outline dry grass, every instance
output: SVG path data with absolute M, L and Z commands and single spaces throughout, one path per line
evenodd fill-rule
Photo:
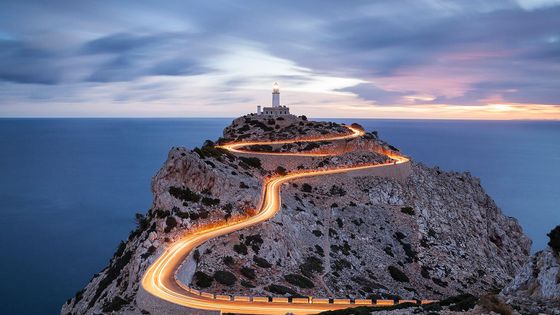
M 510 306 L 500 299 L 497 295 L 489 294 L 490 295 L 485 295 L 481 297 L 478 304 L 482 307 L 487 311 L 492 311 L 502 315 L 509 315 L 513 314 L 513 310 Z

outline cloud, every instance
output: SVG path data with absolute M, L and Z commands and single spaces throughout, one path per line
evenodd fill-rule
M 35 47 L 31 44 L 20 41 L 8 40 L 0 40 L 0 80 L 25 84 L 55 84 L 59 82 L 61 78 L 60 70 L 56 66 L 56 62 L 59 57 L 53 52 L 43 49 Z
M 386 105 L 402 103 L 405 101 L 406 96 L 410 95 L 414 92 L 398 92 L 388 91 L 378 87 L 370 83 L 362 83 L 357 85 L 338 90 L 344 92 L 350 92 L 355 94 L 359 96 L 360 98 L 371 101 L 379 105 Z
M 79 51 L 87 55 L 100 55 L 110 59 L 97 65 L 85 80 L 93 82 L 112 82 L 129 81 L 148 76 L 184 76 L 200 74 L 211 71 L 211 69 L 204 67 L 198 59 L 192 56 L 197 50 L 196 45 L 189 45 L 189 36 L 182 33 L 154 33 L 141 35 L 125 33 L 116 33 L 86 42 Z M 188 44 L 190 54 L 185 53 L 185 48 Z
M 109 112 L 113 101 L 142 108 L 138 102 L 154 97 L 161 103 L 191 106 L 211 114 L 229 97 L 237 101 L 267 102 L 270 83 L 279 80 L 286 95 L 303 97 L 290 99 L 292 103 L 316 102 L 333 113 L 336 101 L 346 111 L 431 105 L 484 106 L 490 102 L 540 104 L 558 104 L 560 80 L 560 8 L 557 1 L 494 1 L 490 0 L 456 1 L 421 0 L 385 1 L 300 1 L 266 2 L 249 0 L 242 3 L 231 1 L 186 3 L 171 0 L 157 5 L 126 0 L 122 2 L 68 3 L 43 6 L 35 2 L 0 3 L 0 80 L 5 83 L 0 91 L 0 100 L 23 103 L 41 99 L 42 105 L 69 100 L 67 91 L 72 91 L 72 102 L 78 105 L 92 101 Z M 224 108 L 231 115 L 245 111 L 244 104 Z M 158 85 L 146 94 L 142 88 L 147 82 Z M 172 105 L 160 107 L 162 111 L 175 110 Z
M 517 2 L 520 6 L 522 8 L 529 11 L 533 10 L 546 8 L 555 6 L 560 5 L 560 0 L 517 0 Z

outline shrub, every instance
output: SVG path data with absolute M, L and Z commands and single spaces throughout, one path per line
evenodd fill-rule
M 199 202 L 201 198 L 202 197 L 198 194 L 192 191 L 187 187 L 184 188 L 184 189 L 173 186 L 169 188 L 169 193 L 174 197 L 180 200 L 186 201 Z
M 301 288 L 312 288 L 314 287 L 314 283 L 308 278 L 304 276 L 297 274 L 289 274 L 284 276 L 284 279 L 289 283 L 293 285 L 297 286 Z
M 560 225 L 558 225 L 547 234 L 550 240 L 549 239 L 548 246 L 552 247 L 553 252 L 557 254 L 557 256 L 560 252 Z
M 301 273 L 309 278 L 311 278 L 316 273 L 320 273 L 324 271 L 323 263 L 321 259 L 314 256 L 308 256 L 310 257 L 306 257 L 305 261 L 301 266 L 300 264 L 300 269 Z
M 447 287 L 448 285 L 448 283 L 444 281 L 434 277 L 432 277 L 432 281 L 436 284 L 442 287 Z
M 213 276 L 215 280 L 221 284 L 230 286 L 234 284 L 237 280 L 237 279 L 234 274 L 228 271 L 227 271 L 220 270 L 215 272 Z
M 247 255 L 248 253 L 247 246 L 244 244 L 240 243 L 233 246 L 234 251 L 238 253 L 239 254 L 243 255 Z
M 428 267 L 424 266 L 422 266 L 421 269 L 421 276 L 424 278 L 429 279 L 430 277 L 429 271 Z
M 149 224 L 149 220 L 147 217 L 140 213 L 136 213 L 135 216 L 135 220 L 137 225 L 137 229 L 141 231 L 145 230 L 147 229 Z
M 224 264 L 226 264 L 228 266 L 232 266 L 234 264 L 234 260 L 233 257 L 229 256 L 225 256 L 223 259 Z
M 254 269 L 247 267 L 243 266 L 240 271 L 242 275 L 249 279 L 253 280 L 256 278 L 256 274 Z
M 259 245 L 259 246 L 264 242 L 260 234 L 252 234 L 254 235 L 250 235 L 245 238 L 245 245 L 249 245 L 250 246 L 255 245 Z
M 179 211 L 175 213 L 177 214 L 176 215 L 180 218 L 183 219 L 187 219 L 189 218 L 189 214 L 188 212 L 184 212 Z
M 442 306 L 448 306 L 451 311 L 463 312 L 473 308 L 476 304 L 478 298 L 470 294 L 463 294 L 454 296 L 441 301 L 438 303 Z
M 168 233 L 174 228 L 177 226 L 177 222 L 175 218 L 172 216 L 168 216 L 166 220 L 166 228 L 163 230 L 167 233 Z
M 324 257 L 324 252 L 323 248 L 319 245 L 316 244 L 315 247 L 315 252 L 322 257 Z
M 125 305 L 129 304 L 131 302 L 129 301 L 124 299 L 119 296 L 115 296 L 110 302 L 107 302 L 103 305 L 102 310 L 103 312 L 108 313 L 119 311 Z
M 342 188 L 335 185 L 333 185 L 330 190 L 330 194 L 333 195 L 344 196 L 346 195 L 346 191 Z
M 276 173 L 277 174 L 283 176 L 287 175 L 287 171 L 284 167 L 280 166 L 278 166 L 275 171 Z
M 208 140 L 207 140 L 202 147 L 203 148 L 195 148 L 193 151 L 195 152 L 203 159 L 207 157 L 211 157 L 220 161 L 224 160 L 221 158 L 224 156 L 231 160 L 235 157 L 231 154 L 231 153 L 224 149 L 214 147 L 214 143 L 212 141 Z
M 255 285 L 245 280 L 241 280 L 240 284 L 244 287 L 249 288 L 255 288 Z
M 104 278 L 98 283 L 96 291 L 94 297 L 90 300 L 89 305 L 91 307 L 93 306 L 103 291 L 120 275 L 122 270 L 130 261 L 132 257 L 132 251 L 126 251 L 120 257 L 116 256 L 113 256 L 110 266 L 108 267 Z
M 166 210 L 159 209 L 155 209 L 154 212 L 155 217 L 160 218 L 164 218 L 170 215 L 170 211 Z
M 402 207 L 401 210 L 401 212 L 409 215 L 415 215 L 415 212 L 413 208 L 411 207 Z
M 319 230 L 313 230 L 312 233 L 317 237 L 319 237 L 323 235 L 323 233 Z
M 249 166 L 255 168 L 260 169 L 261 167 L 261 160 L 255 157 L 239 157 L 240 160 Z
M 394 257 L 394 255 L 392 251 L 392 248 L 388 246 L 383 249 L 386 254 L 392 257 Z
M 402 282 L 409 282 L 409 278 L 398 268 L 394 266 L 389 266 L 388 269 L 391 276 L 395 281 Z
M 209 206 L 213 206 L 221 204 L 220 203 L 220 199 L 216 198 L 203 197 L 201 201 L 203 205 Z
M 303 183 L 305 184 L 302 184 L 301 191 L 304 192 L 311 193 L 312 191 L 312 186 L 307 183 Z
M 253 261 L 257 264 L 256 265 L 262 268 L 270 268 L 272 265 L 264 258 L 254 255 L 253 257 Z
M 145 259 L 151 255 L 156 251 L 156 247 L 154 246 L 150 246 L 145 253 L 144 252 L 141 256 L 142 259 Z
M 214 280 L 212 276 L 210 276 L 205 273 L 201 271 L 197 271 L 194 275 L 194 281 L 195 285 L 201 288 L 207 288 L 211 286 L 213 281 Z
M 356 123 L 352 123 L 351 126 L 352 127 L 359 130 L 364 131 L 364 129 L 360 124 Z
M 352 267 L 351 263 L 348 260 L 344 259 L 337 259 L 332 263 L 331 268 L 337 272 L 347 269 Z
M 298 295 L 298 293 L 292 289 L 288 287 L 280 285 L 274 284 L 272 284 L 268 286 L 264 289 L 272 293 L 282 295 L 288 294 L 293 295 Z
M 305 115 L 301 115 L 303 116 L 300 116 L 302 120 L 307 121 L 307 117 Z
M 342 228 L 343 226 L 343 222 L 341 218 L 337 218 L 336 221 L 339 228 Z

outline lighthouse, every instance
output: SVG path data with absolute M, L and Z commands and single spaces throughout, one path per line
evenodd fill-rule
M 272 107 L 279 107 L 280 105 L 280 97 L 279 86 L 277 82 L 275 82 L 273 86 L 272 95 Z
M 280 104 L 280 100 L 279 83 L 275 82 L 272 89 L 272 107 L 265 107 L 257 106 L 257 115 L 261 115 L 274 117 L 283 116 L 287 116 L 291 115 L 289 111 L 289 107 Z

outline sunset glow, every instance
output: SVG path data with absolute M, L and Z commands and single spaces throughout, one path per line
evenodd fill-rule
M 438 1 L 418 1 L 365 3 L 323 2 L 310 3 L 254 2 L 195 3 L 190 4 L 174 1 L 148 8 L 136 2 L 96 2 L 96 16 L 87 14 L 80 4 L 33 7 L 22 3 L 0 4 L 0 117 L 235 117 L 251 111 L 257 104 L 266 104 L 266 92 L 272 82 L 280 82 L 293 112 L 319 117 L 466 119 L 560 119 L 560 65 L 558 61 L 560 50 L 560 2 L 552 0 L 470 1 L 442 3 Z

